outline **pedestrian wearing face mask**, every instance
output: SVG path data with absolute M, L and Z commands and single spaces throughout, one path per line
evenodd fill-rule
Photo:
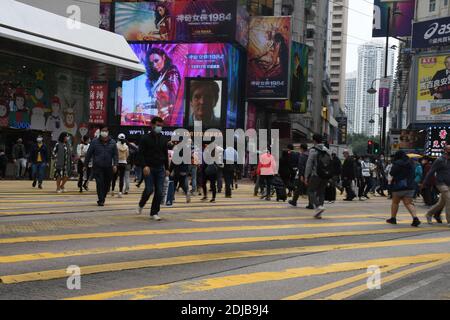
M 118 158 L 118 151 L 116 143 L 109 135 L 108 127 L 104 127 L 100 133 L 100 137 L 95 139 L 91 143 L 86 155 L 85 164 L 86 166 L 92 159 L 93 163 L 93 173 L 96 181 L 98 200 L 97 202 L 98 206 L 104 206 L 107 193 L 109 192 L 113 175 L 117 172 Z
M 165 177 L 169 175 L 168 139 L 162 135 L 162 128 L 164 121 L 159 117 L 154 117 L 151 122 L 152 127 L 149 133 L 144 135 L 141 140 L 139 147 L 139 156 L 143 169 L 145 188 L 142 194 L 137 210 L 137 214 L 141 214 L 151 195 L 154 193 L 150 214 L 151 219 L 158 221 L 162 219 L 159 216 L 161 200 Z
M 127 165 L 127 161 L 129 156 L 129 148 L 127 144 L 125 134 L 119 134 L 118 138 L 119 142 L 117 142 L 118 156 L 118 171 L 114 174 L 112 182 L 112 187 L 111 196 L 114 196 L 114 192 L 117 180 L 119 177 L 119 190 L 118 197 L 121 198 L 123 194 L 125 181 L 125 173 Z
M 78 158 L 77 169 L 79 176 L 78 184 L 79 192 L 82 193 L 84 188 L 88 192 L 88 187 L 89 179 L 91 172 L 92 164 L 85 165 L 85 160 L 87 152 L 89 148 L 89 136 L 83 136 L 82 143 L 78 144 L 77 149 L 77 154 Z
M 69 136 L 66 132 L 62 132 L 59 136 L 58 141 L 55 146 L 53 150 L 54 168 L 54 174 L 56 181 L 57 189 L 57 193 L 65 193 L 65 185 L 71 176 L 72 174 L 72 150 L 71 146 L 69 142 Z
M 33 184 L 32 182 L 33 189 L 37 184 L 39 189 L 42 189 L 43 180 L 45 175 L 45 170 L 47 166 L 48 160 L 48 150 L 46 146 L 43 142 L 43 136 L 37 136 L 36 143 L 32 145 L 30 152 L 28 161 L 31 165 L 32 172 L 32 176 Z

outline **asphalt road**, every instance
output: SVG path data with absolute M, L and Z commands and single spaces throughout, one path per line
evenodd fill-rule
M 226 199 L 220 193 L 216 204 L 203 203 L 197 195 L 190 204 L 186 204 L 184 196 L 178 193 L 174 207 L 163 207 L 160 222 L 152 221 L 148 218 L 149 208 L 140 216 L 134 214 L 141 190 L 134 187 L 130 194 L 120 199 L 109 197 L 105 207 L 99 208 L 93 191 L 80 195 L 76 191 L 75 182 L 69 182 L 66 194 L 55 194 L 53 182 L 46 182 L 43 190 L 33 189 L 28 181 L 0 181 L 0 299 L 252 299 L 450 299 L 450 228 L 446 225 L 427 225 L 423 215 L 426 209 L 418 200 L 417 207 L 423 224 L 418 228 L 410 228 L 411 219 L 402 207 L 399 226 L 387 225 L 384 221 L 388 216 L 390 202 L 385 198 L 377 197 L 365 202 L 354 201 L 350 203 L 339 200 L 333 204 L 329 204 L 322 220 L 313 220 L 313 211 L 302 208 L 306 205 L 304 198 L 297 209 L 284 203 L 268 202 L 252 196 L 252 187 L 243 183 L 234 193 L 232 199 Z

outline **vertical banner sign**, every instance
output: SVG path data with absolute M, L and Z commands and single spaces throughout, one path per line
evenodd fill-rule
M 94 124 L 105 124 L 106 120 L 106 115 L 108 92 L 108 84 L 90 84 L 89 107 L 89 123 Z
M 347 143 L 347 117 L 337 117 L 336 119 L 338 123 L 338 144 L 341 145 L 346 145 Z
M 388 78 L 382 78 L 380 82 L 379 95 L 379 107 L 381 108 L 385 108 L 389 106 L 390 104 L 390 91 L 391 81 L 391 77 L 386 77 Z
M 428 129 L 427 146 L 427 155 L 437 157 L 441 156 L 446 146 L 449 142 L 450 136 L 450 127 L 443 127 L 431 127 Z
M 250 19 L 250 29 L 248 51 L 248 98 L 253 99 L 289 99 L 289 78 L 291 26 L 291 17 L 287 16 L 276 17 L 268 16 L 257 16 Z
M 374 0 L 373 21 L 373 28 L 372 37 L 387 37 L 387 21 L 388 7 L 391 6 L 391 14 L 389 30 L 390 36 L 395 37 L 400 37 L 411 36 L 412 32 L 412 22 L 414 18 L 415 6 L 415 0 L 385 1 L 387 0 Z M 395 12 L 398 14 L 393 14 Z
M 450 54 L 442 54 L 438 55 L 418 57 L 417 107 L 416 121 L 439 122 L 450 122 Z
M 308 79 L 308 58 L 309 48 L 307 45 L 298 43 L 296 42 L 292 42 L 291 63 L 291 79 L 290 98 L 287 102 L 287 109 L 290 111 L 300 113 L 307 113 L 307 101 Z

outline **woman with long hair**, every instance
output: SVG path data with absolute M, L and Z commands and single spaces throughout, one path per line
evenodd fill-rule
M 178 98 L 180 85 L 181 85 L 181 77 L 178 68 L 173 64 L 171 59 L 164 50 L 157 48 L 151 48 L 146 55 L 145 65 L 148 77 L 146 84 L 150 99 L 151 97 L 150 108 L 157 108 L 158 115 L 168 126 L 176 124 L 171 119 L 176 119 L 177 115 L 174 111 L 174 108 Z
M 160 40 L 163 40 L 168 41 L 170 36 L 171 28 L 170 12 L 166 6 L 162 4 L 158 4 L 155 9 L 155 26 L 157 29 L 160 36 Z
M 392 168 L 389 174 L 393 177 L 392 184 L 392 194 L 391 217 L 386 222 L 390 224 L 397 224 L 396 218 L 398 211 L 400 202 L 404 202 L 403 203 L 411 215 L 413 219 L 411 226 L 418 227 L 421 223 L 418 218 L 416 213 L 416 209 L 413 202 L 413 198 L 415 193 L 415 184 L 414 180 L 415 176 L 415 169 L 414 164 L 402 150 L 395 153 Z

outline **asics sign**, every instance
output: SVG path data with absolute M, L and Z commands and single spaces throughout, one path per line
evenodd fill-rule
M 413 48 L 426 48 L 436 46 L 450 46 L 450 16 L 445 18 L 429 21 L 414 23 L 413 30 L 413 42 L 412 44 Z

